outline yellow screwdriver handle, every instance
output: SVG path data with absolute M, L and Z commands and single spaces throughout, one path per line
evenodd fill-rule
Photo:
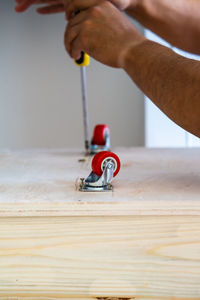
M 87 53 L 81 52 L 81 56 L 80 59 L 76 60 L 75 62 L 78 66 L 82 67 L 84 66 L 88 66 L 90 63 L 90 59 L 89 55 L 85 54 Z
M 75 60 L 75 62 L 78 66 L 82 67 L 87 66 L 90 64 L 90 58 L 87 54 L 82 51 L 81 53 L 81 57 L 77 60 Z M 77 10 L 75 13 L 75 15 L 79 14 L 80 12 L 80 10 Z
M 87 54 L 82 51 L 81 53 L 81 57 L 77 60 L 75 60 L 75 63 L 79 66 L 81 67 L 88 66 L 90 62 L 90 58 Z M 75 15 L 79 14 L 80 12 L 79 10 L 75 12 Z

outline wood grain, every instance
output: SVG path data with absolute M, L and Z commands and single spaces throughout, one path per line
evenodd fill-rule
M 58 299 L 87 300 L 130 300 L 134 299 L 173 300 L 186 300 L 200 299 L 200 149 L 149 150 L 140 148 L 138 149 L 120 149 L 116 151 L 121 159 L 122 165 L 121 172 L 114 182 L 114 193 L 80 193 L 77 188 L 77 178 L 89 175 L 91 159 L 80 163 L 81 153 L 62 150 L 0 151 L 0 300 L 54 300 Z
M 29 300 L 35 299 L 39 300 L 68 299 L 150 299 L 200 299 L 200 217 L 182 216 L 164 216 L 160 217 L 146 216 L 139 217 L 74 217 L 0 218 L 0 299 Z
M 61 150 L 8 151 L 0 152 L 0 216 L 84 216 L 127 215 L 200 215 L 200 149 L 154 149 L 135 148 L 131 149 L 115 149 L 122 162 L 121 171 L 113 183 L 114 187 L 114 192 L 100 193 L 84 193 L 78 191 L 77 183 L 79 177 L 86 177 L 90 171 L 91 157 L 85 162 L 78 162 L 84 156 L 77 151 Z

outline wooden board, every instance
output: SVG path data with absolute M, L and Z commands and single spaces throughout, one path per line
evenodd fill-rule
M 83 155 L 76 151 L 55 150 L 21 151 L 15 152 L 5 151 L 0 153 L 0 216 L 58 216 L 123 215 L 200 215 L 200 149 L 171 149 L 165 150 L 136 148 L 138 149 L 117 149 L 116 152 L 120 157 L 122 164 L 121 170 L 114 182 L 114 191 L 105 193 L 84 193 L 78 191 L 78 178 L 89 176 L 91 159 L 84 163 L 78 161 Z
M 114 217 L 72 217 L 0 218 L 0 299 L 5 300 L 9 299 L 26 300 L 80 299 L 85 298 L 96 299 L 134 299 L 175 300 L 182 299 L 186 300 L 200 299 L 200 217 L 195 216 L 170 216 L 147 216 L 123 217 L 118 216 Z
M 114 191 L 110 193 L 83 193 L 78 191 L 77 184 L 78 178 L 89 175 L 91 159 L 86 162 L 78 162 L 82 155 L 75 151 L 56 150 L 5 152 L 0 152 L 0 300 L 55 300 L 59 299 L 84 300 L 130 300 L 135 299 L 150 300 L 189 300 L 200 299 L 200 149 L 148 150 L 139 148 L 137 149 L 117 149 L 122 163 L 121 172 L 114 182 Z

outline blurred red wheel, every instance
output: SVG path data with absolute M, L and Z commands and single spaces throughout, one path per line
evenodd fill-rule
M 96 125 L 94 129 L 92 141 L 92 145 L 99 145 L 104 146 L 106 143 L 105 139 L 106 135 L 109 135 L 110 134 L 110 130 L 108 126 L 104 124 L 98 124 L 100 125 Z
M 110 161 L 114 163 L 114 176 L 113 174 L 114 178 L 118 173 L 120 169 L 120 160 L 118 156 L 114 153 L 107 151 L 102 151 L 95 155 L 92 161 L 92 170 L 96 175 L 101 176 L 103 172 L 106 162 Z

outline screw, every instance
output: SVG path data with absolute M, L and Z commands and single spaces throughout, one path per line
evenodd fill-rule
M 108 190 L 112 190 L 112 186 L 109 182 L 107 185 Z
M 80 178 L 81 183 L 80 184 L 80 185 L 81 190 L 84 186 L 84 183 L 85 179 L 84 178 Z

